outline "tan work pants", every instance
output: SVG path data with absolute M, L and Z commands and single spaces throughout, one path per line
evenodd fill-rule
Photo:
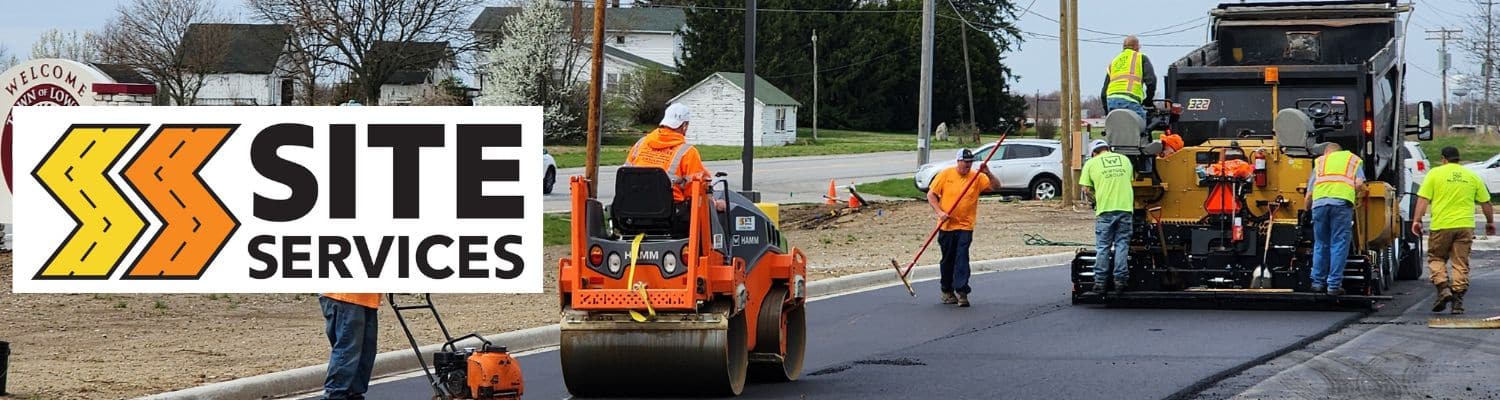
M 1469 281 L 1469 264 L 1471 248 L 1474 236 L 1473 229 L 1469 228 L 1435 230 L 1429 233 L 1428 250 L 1428 265 L 1431 282 L 1435 285 L 1449 284 L 1451 289 L 1456 292 L 1466 291 Z M 1452 267 L 1451 274 L 1447 268 L 1447 264 L 1451 261 Z

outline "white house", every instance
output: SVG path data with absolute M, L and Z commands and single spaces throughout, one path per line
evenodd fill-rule
M 693 117 L 687 136 L 689 143 L 717 145 L 743 145 L 744 139 L 745 78 L 744 73 L 719 72 L 708 77 L 671 99 L 668 103 L 683 103 L 691 109 Z M 755 123 L 753 141 L 755 146 L 777 146 L 796 142 L 796 113 L 801 104 L 792 97 L 761 78 L 755 77 Z
M 396 54 L 398 59 L 404 60 L 407 66 L 391 75 L 381 86 L 380 105 L 410 105 L 439 94 L 439 83 L 453 76 L 454 65 L 453 58 L 448 42 L 377 42 L 371 47 L 372 54 L 376 54 L 390 52 Z
M 621 79 L 624 75 L 642 68 L 653 67 L 675 74 L 677 62 L 682 56 L 682 38 L 679 32 L 686 27 L 684 10 L 677 8 L 647 7 L 631 7 L 627 8 L 609 7 L 606 11 L 603 73 L 606 88 Z M 469 28 L 488 49 L 499 41 L 505 19 L 519 12 L 519 7 L 486 7 Z M 569 31 L 557 33 L 561 35 L 578 34 L 586 47 L 592 41 L 592 8 L 584 7 L 582 18 L 574 20 L 570 9 L 564 9 L 564 18 L 568 19 Z M 577 83 L 586 83 L 589 78 L 589 48 L 585 47 L 573 60 L 564 60 L 565 54 L 554 60 L 555 68 L 561 71 L 566 64 L 572 63 L 571 71 L 578 72 L 567 78 Z M 481 92 L 484 80 L 480 75 Z M 579 24 L 574 31 L 573 23 Z
M 182 50 L 184 57 L 207 60 L 213 73 L 205 75 L 194 105 L 218 106 L 231 105 L 241 106 L 300 105 L 294 98 L 302 84 L 289 72 L 294 70 L 288 42 L 289 29 L 286 25 L 264 24 L 191 24 L 183 39 Z

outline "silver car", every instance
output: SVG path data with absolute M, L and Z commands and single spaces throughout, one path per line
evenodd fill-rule
M 1007 139 L 990 162 L 991 169 L 1001 181 L 1001 194 L 1020 194 L 1029 199 L 1050 199 L 1058 197 L 1061 193 L 1062 157 L 1060 142 L 1056 140 L 1034 139 Z M 945 155 L 941 160 L 921 166 L 914 175 L 915 186 L 920 190 L 926 192 L 932 179 L 938 172 L 956 165 L 956 150 L 949 150 L 953 153 L 934 152 L 935 158 Z M 982 162 L 996 146 L 993 142 L 975 150 L 975 157 Z

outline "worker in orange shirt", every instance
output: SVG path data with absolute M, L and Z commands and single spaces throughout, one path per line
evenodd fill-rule
M 325 331 L 331 347 L 324 387 L 324 400 L 363 399 L 368 387 L 377 351 L 378 309 L 381 303 L 381 295 L 373 293 L 323 293 L 319 300 L 325 320 Z
M 625 166 L 652 166 L 665 169 L 671 179 L 673 192 L 674 212 L 673 226 L 681 233 L 685 235 L 689 226 L 691 209 L 689 202 L 688 183 L 694 176 L 709 179 L 711 175 L 704 165 L 698 150 L 687 142 L 685 137 L 691 118 L 691 111 L 686 105 L 675 103 L 667 107 L 662 120 L 657 128 L 640 139 L 627 154 Z M 723 200 L 716 200 L 715 205 L 718 210 L 723 211 L 725 205 Z
M 1180 135 L 1168 130 L 1159 138 L 1163 144 L 1163 149 L 1159 156 L 1163 158 L 1170 156 L 1184 147 L 1184 142 Z

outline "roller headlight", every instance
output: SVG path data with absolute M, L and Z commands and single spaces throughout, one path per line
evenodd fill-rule
M 678 266 L 677 256 L 673 253 L 667 252 L 662 259 L 662 265 L 666 273 L 670 274 L 675 273 Z
M 616 274 L 620 272 L 622 267 L 622 260 L 620 255 L 616 252 L 611 252 L 608 257 L 608 269 L 611 274 Z

